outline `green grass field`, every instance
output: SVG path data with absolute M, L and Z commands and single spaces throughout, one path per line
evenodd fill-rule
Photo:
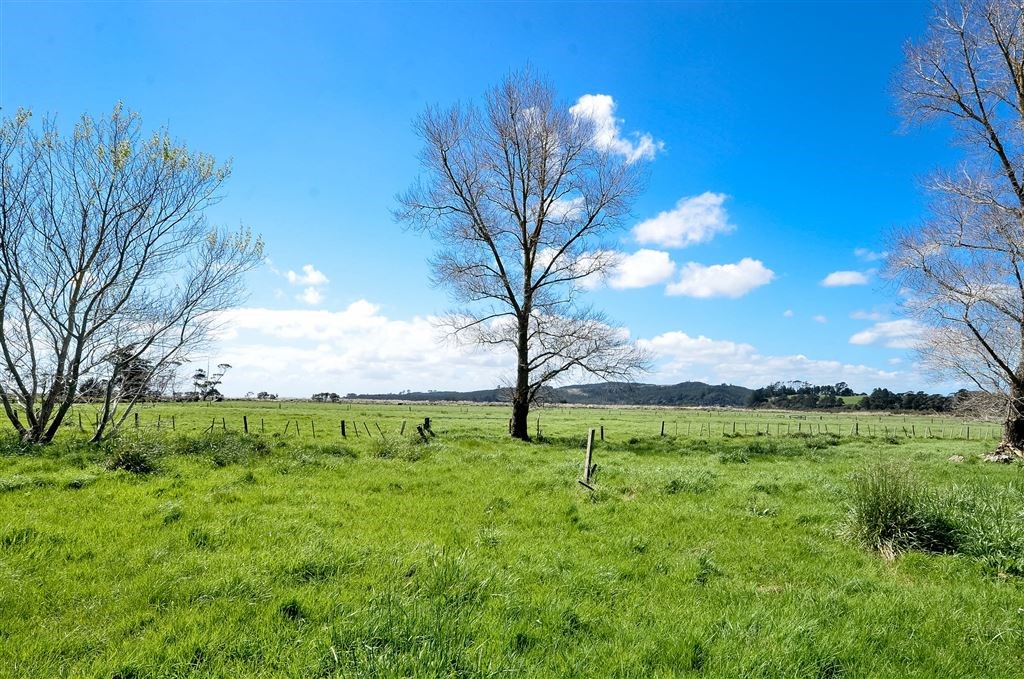
M 83 445 L 76 412 L 55 445 L 37 451 L 6 442 L 0 455 L 0 677 L 206 677 L 521 676 L 1024 677 L 1024 600 L 1021 465 L 982 464 L 978 456 L 994 446 L 995 425 L 926 417 L 626 409 L 540 408 L 541 442 L 510 442 L 505 407 L 235 402 L 145 407 L 116 442 L 98 447 Z M 853 536 L 851 507 L 855 476 L 879 468 L 909 469 L 926 488 L 972 498 L 972 517 L 1007 516 L 986 529 L 999 553 L 904 551 L 878 553 Z M 605 440 L 596 442 L 594 492 L 579 485 L 587 428 L 604 426 Z M 436 436 L 420 444 L 413 426 L 429 415 Z M 1002 504 L 986 506 L 976 498 L 998 498 Z

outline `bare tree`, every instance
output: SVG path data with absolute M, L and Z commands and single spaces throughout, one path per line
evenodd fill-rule
M 166 129 L 145 137 L 138 116 L 117 106 L 107 118 L 82 117 L 68 134 L 63 134 L 51 118 L 32 128 L 30 112 L 22 111 L 0 123 L 0 401 L 10 422 L 25 441 L 43 443 L 51 441 L 75 399 L 79 383 L 104 384 L 94 441 L 114 432 L 155 381 L 207 341 L 215 313 L 239 302 L 244 273 L 262 261 L 262 241 L 245 231 L 229 232 L 209 227 L 203 215 L 230 172 L 227 167 L 172 140 Z
M 647 356 L 630 342 L 626 332 L 580 302 L 581 283 L 608 271 L 615 261 L 614 253 L 600 247 L 600 239 L 617 228 L 642 184 L 642 169 L 636 159 L 624 157 L 598 144 L 594 122 L 557 101 L 552 87 L 527 73 L 513 74 L 488 93 L 483 108 L 459 105 L 446 110 L 430 108 L 417 120 L 416 129 L 425 144 L 421 156 L 423 176 L 400 200 L 398 218 L 433 237 L 439 248 L 432 261 L 434 282 L 447 288 L 458 307 L 449 316 L 450 329 L 461 339 L 488 347 L 510 347 L 517 360 L 511 388 L 513 436 L 528 441 L 528 411 L 544 386 L 578 373 L 605 379 L 626 378 L 647 364 Z
M 958 143 L 965 149 L 964 158 L 955 171 L 936 174 L 929 186 L 932 202 L 929 216 L 920 227 L 893 233 L 888 270 L 901 287 L 908 308 L 926 327 L 920 349 L 925 362 L 940 374 L 966 380 L 982 391 L 1002 397 L 1005 420 L 1002 450 L 1019 456 L 1024 454 L 1024 224 L 1024 22 L 1021 4 L 1007 0 L 987 1 L 938 2 L 925 39 L 907 47 L 905 67 L 898 81 L 898 94 L 906 121 L 939 120 L 951 123 Z

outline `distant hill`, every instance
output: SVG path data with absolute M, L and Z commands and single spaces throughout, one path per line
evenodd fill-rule
M 723 384 L 711 385 L 700 382 L 685 382 L 673 385 L 663 385 L 617 382 L 563 386 L 550 389 L 545 395 L 544 402 L 589 405 L 650 405 L 673 406 L 730 406 L 741 407 L 746 404 L 752 391 L 744 387 Z M 438 391 L 379 394 L 348 394 L 346 398 L 376 400 L 498 402 L 508 400 L 505 390 L 491 389 L 467 392 L 447 391 Z

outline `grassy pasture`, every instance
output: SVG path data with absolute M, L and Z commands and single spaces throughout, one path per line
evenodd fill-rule
M 967 423 L 941 418 L 621 409 L 541 408 L 542 443 L 524 444 L 503 437 L 509 414 L 496 406 L 235 403 L 147 406 L 118 442 L 97 448 L 81 445 L 76 413 L 56 444 L 42 450 L 25 450 L 9 441 L 0 452 L 0 677 L 178 677 L 519 676 L 1024 677 L 1024 577 L 993 560 L 912 550 L 883 556 L 854 540 L 850 527 L 851 492 L 856 474 L 885 465 L 910 469 L 918 479 L 935 489 L 995 489 L 1022 507 L 1021 466 L 978 463 L 994 425 Z M 586 428 L 604 425 L 606 440 L 595 447 L 595 493 L 578 485 Z M 437 436 L 425 445 L 416 443 L 413 425 L 431 416 Z M 149 474 L 110 469 L 113 460 L 152 463 Z M 245 415 L 251 435 L 240 434 Z

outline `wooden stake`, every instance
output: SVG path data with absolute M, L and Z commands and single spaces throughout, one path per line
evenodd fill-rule
M 589 484 L 590 480 L 592 465 L 592 453 L 595 431 L 592 427 L 588 432 L 584 470 L 584 485 Z
M 665 422 L 664 419 L 661 423 L 661 429 L 660 436 L 664 437 L 665 435 Z
M 243 415 L 243 429 L 245 434 L 249 434 L 248 427 L 247 416 Z
M 406 421 L 404 418 L 401 425 L 400 434 L 400 436 L 404 435 L 404 431 L 406 427 Z
M 340 422 L 340 428 L 341 436 L 346 439 L 346 424 L 344 419 L 343 418 Z

